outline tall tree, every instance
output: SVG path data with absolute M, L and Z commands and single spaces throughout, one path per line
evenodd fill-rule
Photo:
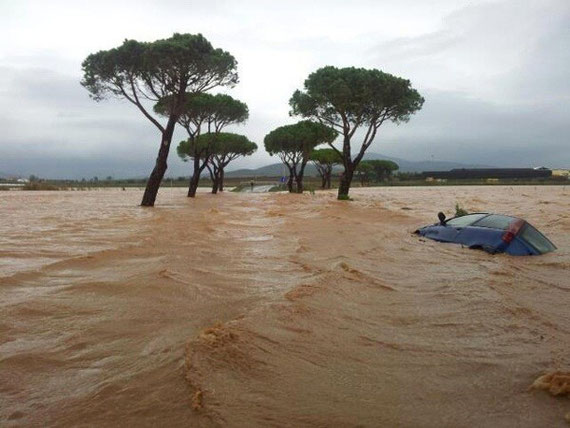
M 337 132 L 334 129 L 319 123 L 306 120 L 293 125 L 280 126 L 265 136 L 264 143 L 267 152 L 271 155 L 277 155 L 287 167 L 289 171 L 289 179 L 287 184 L 289 192 L 293 192 L 293 183 L 295 180 L 296 186 L 296 190 L 299 194 L 303 192 L 303 183 L 304 171 L 309 158 L 310 154 L 316 146 L 325 143 L 332 143 L 337 136 Z
M 236 71 L 237 62 L 231 54 L 220 49 L 214 49 L 208 40 L 201 35 L 183 34 L 175 33 L 172 37 L 151 42 L 141 42 L 134 40 L 125 40 L 121 46 L 89 55 L 82 64 L 83 76 L 81 83 L 88 91 L 94 100 L 99 101 L 109 96 L 125 99 L 136 106 L 141 112 L 159 131 L 161 135 L 160 147 L 154 168 L 148 179 L 141 206 L 153 206 L 163 177 L 167 168 L 167 159 L 175 126 L 186 98 L 186 93 L 201 93 L 220 86 L 231 86 L 237 84 L 238 78 Z M 167 123 L 161 123 L 148 108 L 147 102 L 157 102 L 167 97 L 169 101 Z
M 290 100 L 291 114 L 314 119 L 337 130 L 343 137 L 342 149 L 338 149 L 333 144 L 329 145 L 342 156 L 344 169 L 339 187 L 338 199 L 347 199 L 355 169 L 374 140 L 378 130 L 384 122 L 391 121 L 397 124 L 408 121 L 411 115 L 422 108 L 424 100 L 416 90 L 412 88 L 410 81 L 375 69 L 353 68 L 339 68 L 328 66 L 311 73 L 304 83 L 304 91 L 296 90 Z M 363 128 L 360 149 L 353 158 L 351 144 L 357 130 Z
M 224 172 L 229 163 L 242 156 L 248 156 L 254 153 L 257 149 L 257 145 L 249 140 L 246 136 L 233 133 L 219 132 L 221 133 L 204 134 L 199 137 L 201 143 L 207 145 L 210 149 L 211 155 L 207 167 L 209 171 L 212 182 L 212 193 L 216 193 L 223 190 L 224 176 Z
M 315 166 L 322 180 L 321 189 L 331 189 L 331 178 L 334 165 L 340 164 L 342 163 L 342 159 L 336 151 L 329 148 L 325 149 L 314 150 L 310 155 L 310 159 Z
M 194 144 L 194 140 L 204 133 L 220 133 L 224 127 L 245 122 L 248 118 L 249 112 L 246 104 L 227 95 L 221 94 L 214 95 L 206 94 L 186 94 L 186 99 L 177 122 L 185 128 L 189 136 L 188 141 L 180 143 L 177 149 L 178 155 L 185 161 L 191 160 L 193 164 L 193 172 L 190 179 L 188 193 L 188 197 L 195 197 L 201 174 L 207 166 L 211 155 L 209 146 L 204 144 Z M 155 111 L 162 115 L 169 115 L 170 99 L 166 98 L 159 101 L 155 106 Z

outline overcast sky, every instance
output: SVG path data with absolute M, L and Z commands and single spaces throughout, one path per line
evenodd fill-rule
M 0 0 L 0 172 L 49 177 L 146 176 L 153 166 L 159 142 L 158 131 L 130 104 L 113 98 L 96 104 L 80 85 L 82 60 L 90 53 L 120 45 L 125 38 L 149 41 L 168 37 L 174 32 L 203 34 L 215 46 L 231 52 L 238 61 L 240 84 L 226 93 L 249 104 L 250 121 L 232 130 L 246 135 L 261 147 L 254 156 L 236 162 L 235 167 L 258 167 L 275 161 L 263 151 L 263 136 L 276 127 L 297 120 L 288 116 L 288 100 L 295 89 L 301 88 L 306 75 L 324 65 L 376 68 L 411 80 L 427 102 L 408 124 L 384 126 L 369 151 L 412 160 L 446 160 L 493 165 L 570 167 L 570 0 L 425 0 L 280 1 L 120 1 L 51 1 Z M 180 161 L 172 150 L 167 175 L 189 175 L 189 166 Z M 173 145 L 185 136 L 177 131 Z

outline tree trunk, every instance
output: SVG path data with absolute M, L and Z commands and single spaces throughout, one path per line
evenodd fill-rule
M 195 156 L 193 160 L 194 165 L 193 166 L 193 173 L 190 179 L 188 192 L 187 197 L 195 197 L 199 183 L 202 170 L 200 167 L 200 156 Z
M 348 198 L 349 191 L 351 183 L 353 176 L 353 171 L 352 167 L 346 167 L 345 165 L 345 170 L 342 174 L 340 180 L 338 194 L 338 199 L 344 199 Z
M 205 164 L 209 172 L 210 178 L 212 182 L 212 188 L 211 193 L 213 194 L 217 194 L 218 190 L 219 182 L 219 171 L 214 165 L 210 166 L 209 164 Z
M 218 180 L 218 190 L 221 192 L 223 192 L 224 173 L 224 168 L 220 168 Z
M 331 180 L 332 170 L 328 170 L 326 176 L 326 188 L 329 189 L 331 188 Z
M 304 188 L 303 187 L 303 179 L 306 162 L 303 162 L 301 165 L 300 171 L 299 172 L 296 176 L 297 186 L 297 193 L 303 193 Z
M 293 193 L 293 180 L 294 176 L 293 172 L 293 168 L 292 168 L 288 165 L 287 164 L 289 171 L 289 177 L 287 183 L 288 192 Z
M 176 117 L 171 115 L 162 136 L 161 143 L 156 161 L 155 166 L 148 179 L 141 203 L 141 206 L 147 206 L 152 207 L 154 205 L 161 182 L 167 169 L 167 160 L 176 121 Z
M 327 179 L 326 174 L 322 174 L 321 177 L 322 180 L 321 189 L 325 189 L 327 185 Z

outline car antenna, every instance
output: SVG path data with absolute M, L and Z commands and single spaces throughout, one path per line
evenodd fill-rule
M 437 215 L 439 220 L 440 220 L 440 225 L 444 225 L 446 224 L 445 219 L 446 221 L 446 217 L 444 213 L 443 212 L 439 212 Z

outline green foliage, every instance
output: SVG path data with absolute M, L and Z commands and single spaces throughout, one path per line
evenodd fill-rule
M 304 84 L 305 88 L 304 92 L 297 90 L 293 95 L 290 101 L 292 114 L 321 120 L 329 125 L 338 127 L 346 122 L 353 128 L 362 124 L 369 125 L 377 125 L 385 120 L 389 120 L 397 123 L 409 120 L 411 114 L 420 109 L 424 101 L 417 91 L 412 88 L 409 80 L 400 78 L 376 69 L 369 69 L 349 67 L 340 69 L 332 66 L 326 66 L 309 75 Z
M 229 158 L 234 159 L 240 156 L 248 156 L 254 153 L 257 149 L 257 145 L 249 140 L 246 136 L 233 133 L 220 132 L 216 133 L 203 134 L 196 138 L 197 143 L 208 146 L 210 154 L 226 159 Z
M 88 91 L 94 100 L 99 101 L 110 96 L 125 99 L 136 105 L 146 117 L 162 131 L 165 130 L 146 109 L 142 102 L 144 100 L 158 101 L 165 98 L 170 100 L 169 111 L 176 116 L 185 100 L 184 94 L 204 92 L 215 87 L 233 85 L 238 81 L 236 70 L 237 62 L 231 54 L 220 49 L 214 49 L 208 40 L 201 35 L 183 34 L 175 33 L 172 37 L 151 42 L 141 42 L 134 40 L 125 40 L 121 46 L 89 55 L 82 64 L 83 76 L 81 83 Z
M 458 217 L 464 216 L 469 214 L 468 211 L 467 211 L 461 207 L 460 207 L 458 203 L 456 203 L 455 206 L 455 216 Z
M 306 120 L 293 125 L 287 125 L 279 127 L 275 129 L 265 136 L 264 143 L 266 151 L 271 155 L 282 153 L 300 154 L 307 157 L 307 159 L 312 150 L 317 146 L 324 143 L 332 143 L 338 134 L 331 128 L 318 123 Z
M 290 114 L 316 120 L 331 127 L 342 133 L 343 145 L 341 149 L 335 149 L 342 156 L 345 169 L 343 175 L 345 181 L 339 188 L 339 197 L 349 190 L 354 170 L 362 159 L 365 152 L 372 143 L 380 126 L 386 121 L 391 121 L 397 124 L 408 121 L 411 115 L 422 108 L 424 100 L 416 90 L 412 88 L 409 81 L 375 69 L 353 68 L 338 68 L 331 66 L 326 66 L 310 74 L 304 83 L 304 91 L 296 90 L 289 101 L 291 108 Z M 362 126 L 366 127 L 359 151 L 353 159 L 351 141 L 358 129 Z
M 223 94 L 218 94 L 214 95 L 203 93 L 186 93 L 184 96 L 184 102 L 179 111 L 178 123 L 186 129 L 191 136 L 199 135 L 202 126 L 207 126 L 209 132 L 220 132 L 225 126 L 245 122 L 249 116 L 248 108 L 246 104 L 227 95 Z M 163 116 L 168 116 L 171 112 L 171 107 L 174 103 L 171 96 L 160 99 L 154 106 L 154 111 Z
M 383 181 L 391 176 L 392 172 L 398 170 L 399 166 L 395 162 L 387 160 L 366 160 L 360 162 L 356 169 L 357 173 L 365 174 L 368 180 L 366 181 L 374 180 L 379 181 Z
M 326 148 L 324 149 L 320 149 L 312 151 L 310 155 L 310 160 L 316 163 L 323 165 L 333 165 L 342 163 L 342 157 L 334 149 Z
M 198 141 L 196 138 L 189 138 L 189 139 L 181 141 L 176 148 L 177 154 L 183 161 L 187 161 L 196 157 L 200 157 L 204 153 L 208 153 L 208 142 L 203 140 Z
M 297 192 L 303 193 L 303 176 L 305 167 L 314 148 L 319 145 L 325 143 L 332 143 L 337 135 L 335 130 L 320 123 L 305 120 L 292 125 L 281 126 L 275 129 L 265 136 L 264 143 L 266 151 L 271 155 L 277 155 L 287 167 L 289 170 L 289 177 L 288 186 L 290 191 L 293 191 L 293 183 L 296 182 Z

